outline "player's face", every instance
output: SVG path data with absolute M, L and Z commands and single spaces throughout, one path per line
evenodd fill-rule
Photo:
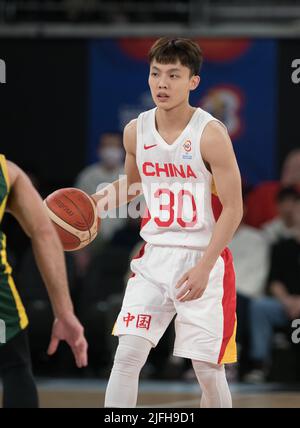
M 148 81 L 154 103 L 159 107 L 168 110 L 188 101 L 190 91 L 194 89 L 198 86 L 200 80 L 199 76 L 191 76 L 189 67 L 184 66 L 178 61 L 173 64 L 162 64 L 158 63 L 154 60 L 150 66 L 150 72 Z

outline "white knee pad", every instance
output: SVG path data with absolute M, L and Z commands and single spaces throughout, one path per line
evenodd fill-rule
M 232 407 L 232 401 L 231 396 L 227 382 L 226 378 L 225 369 L 224 365 L 220 365 L 196 360 L 192 360 L 193 367 L 199 383 L 202 390 L 202 394 L 201 407 L 212 407 L 216 408 L 223 407 Z
M 128 335 L 124 335 L 119 337 L 119 344 L 115 355 L 114 362 L 113 370 L 118 371 L 120 375 L 126 375 L 130 376 L 139 375 L 140 372 L 146 361 L 152 346 L 152 344 L 147 340 L 143 338 L 136 336 Z
M 135 407 L 137 398 L 139 374 L 146 361 L 152 346 L 151 342 L 141 337 L 129 335 L 125 335 L 119 337 L 119 344 L 115 355 L 114 362 L 107 388 L 104 407 L 119 407 L 130 408 Z

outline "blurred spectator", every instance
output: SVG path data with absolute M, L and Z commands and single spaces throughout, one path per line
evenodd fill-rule
M 269 256 L 268 245 L 260 231 L 247 225 L 242 221 L 231 242 L 229 247 L 233 254 L 236 279 L 237 301 L 237 317 L 238 321 L 237 332 L 237 340 L 239 355 L 239 376 L 241 377 L 248 367 L 249 335 L 250 326 L 249 313 L 249 307 L 251 299 L 259 297 L 262 295 L 265 289 L 266 281 L 269 270 Z M 244 202 L 244 216 L 246 215 L 247 209 Z
M 102 183 L 109 183 L 119 178 L 119 175 L 124 173 L 123 166 L 124 152 L 122 144 L 122 136 L 118 133 L 105 133 L 100 136 L 99 143 L 97 148 L 98 162 L 86 167 L 78 176 L 75 183 L 77 188 L 78 187 L 89 194 L 95 193 L 98 186 Z
M 122 136 L 118 133 L 105 133 L 100 136 L 97 152 L 99 161 L 85 168 L 78 176 L 74 185 L 89 194 L 94 194 L 96 190 L 106 186 L 107 184 L 119 179 L 119 175 L 124 174 L 123 164 L 124 154 L 122 143 Z M 118 217 L 118 211 L 115 218 L 106 218 L 102 219 L 100 232 L 98 236 L 91 245 L 77 253 L 76 254 L 76 262 L 79 274 L 84 275 L 87 269 L 93 255 L 98 252 L 105 242 L 109 241 L 115 232 L 124 225 L 126 219 Z
M 269 268 L 268 246 L 261 231 L 247 225 L 242 221 L 233 238 L 229 246 L 229 247 L 233 254 L 236 279 L 236 288 L 238 293 L 251 298 L 261 296 L 264 291 Z M 243 211 L 246 215 L 246 206 Z
M 283 186 L 290 186 L 295 185 L 300 183 L 300 149 L 295 149 L 288 154 L 284 163 L 282 170 L 281 178 L 281 182 Z
M 113 245 L 123 247 L 128 249 L 128 251 L 132 251 L 134 247 L 141 239 L 139 234 L 140 230 L 140 218 L 136 219 L 128 217 L 123 227 L 116 231 L 113 236 L 110 242 Z
M 266 296 L 260 299 L 252 301 L 250 308 L 251 332 L 251 357 L 253 365 L 253 369 L 245 380 L 258 381 L 263 381 L 271 361 L 271 357 L 273 336 L 273 329 L 277 327 L 284 327 L 288 328 L 290 320 L 300 317 L 300 196 L 298 196 L 295 204 L 294 217 L 293 238 L 282 240 L 273 246 L 272 253 L 270 274 L 268 283 L 270 296 Z
M 288 154 L 284 162 L 282 169 L 280 181 L 271 181 L 262 183 L 255 188 L 247 197 L 247 215 L 245 219 L 246 223 L 254 227 L 261 227 L 261 225 L 273 219 L 278 215 L 276 204 L 276 195 L 281 187 L 294 186 L 300 187 L 300 149 L 295 149 Z
M 281 239 L 293 237 L 292 236 L 294 221 L 294 211 L 296 202 L 299 192 L 294 186 L 288 186 L 290 187 L 285 187 L 280 190 L 279 191 L 276 198 L 278 215 L 275 219 L 268 222 L 264 224 L 262 228 L 265 237 L 270 245 L 271 245 L 277 242 Z

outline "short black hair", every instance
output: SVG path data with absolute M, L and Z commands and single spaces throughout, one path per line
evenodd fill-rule
M 150 64 L 155 60 L 159 63 L 164 64 L 172 64 L 177 62 L 177 59 L 184 66 L 188 67 L 190 69 L 191 75 L 198 75 L 200 71 L 203 61 L 203 55 L 200 46 L 195 41 L 185 38 L 163 37 L 158 39 L 151 48 L 148 56 Z

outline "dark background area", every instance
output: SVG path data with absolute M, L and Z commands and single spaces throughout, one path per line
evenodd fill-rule
M 278 116 L 277 120 L 278 126 L 278 166 L 281 167 L 283 160 L 288 152 L 295 148 L 300 147 L 300 129 L 299 124 L 300 92 L 300 83 L 296 84 L 292 82 L 291 75 L 294 70 L 291 66 L 293 60 L 300 57 L 300 39 L 287 39 L 280 41 L 279 46 L 278 64 L 279 76 L 278 99 Z
M 0 56 L 5 59 L 7 66 L 7 83 L 0 85 L 0 118 L 1 152 L 28 171 L 34 172 L 44 184 L 54 188 L 72 185 L 74 178 L 85 164 L 86 122 L 86 42 L 78 40 L 13 39 L 9 40 L 0 39 Z
M 35 173 L 44 184 L 46 192 L 61 186 L 72 185 L 74 178 L 87 163 L 88 101 L 87 75 L 88 71 L 88 41 L 75 39 L 17 39 L 0 39 L 0 52 L 7 65 L 7 83 L 0 85 L 0 106 L 1 152 L 27 170 Z M 300 41 L 287 39 L 278 42 L 278 78 L 277 157 L 276 162 L 278 175 L 284 158 L 291 149 L 300 146 L 300 129 L 298 123 L 298 117 L 300 93 L 300 84 L 294 84 L 291 79 L 292 70 L 291 63 L 299 55 Z

